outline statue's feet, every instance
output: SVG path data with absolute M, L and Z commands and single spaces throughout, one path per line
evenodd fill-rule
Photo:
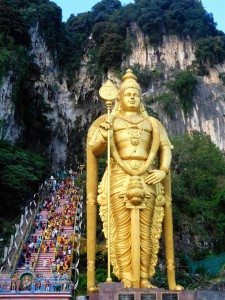
M 121 281 L 124 285 L 124 288 L 132 288 L 132 282 L 130 280 L 126 279 L 121 279 Z
M 151 289 L 157 288 L 157 287 L 153 285 L 146 279 L 141 279 L 140 286 L 142 288 L 153 288 Z
M 169 290 L 178 291 L 180 291 L 184 289 L 184 287 L 180 285 L 174 284 L 170 285 L 169 286 Z

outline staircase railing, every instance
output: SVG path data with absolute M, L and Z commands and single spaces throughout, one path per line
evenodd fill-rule
M 17 267 L 19 258 L 20 258 L 22 252 L 23 246 L 23 245 L 28 239 L 31 233 L 32 226 L 40 207 L 40 203 L 38 203 L 38 204 L 32 219 L 31 219 L 27 229 L 25 235 L 22 239 L 19 246 L 18 250 L 14 255 L 12 259 L 13 263 L 12 270 L 11 268 L 10 276 L 14 276 L 13 275 Z
M 17 251 L 13 254 L 12 259 L 12 263 L 10 275 L 12 277 L 17 267 L 19 258 L 20 258 L 22 251 L 24 242 L 25 244 L 27 240 L 31 234 L 31 230 L 35 219 L 36 219 L 37 214 L 39 211 L 44 199 L 49 192 L 51 187 L 51 186 L 50 182 L 47 182 L 44 187 L 46 189 L 39 189 L 39 200 L 36 207 L 31 219 L 29 221 L 27 229 L 26 227 L 26 232 L 23 236 L 19 244 Z

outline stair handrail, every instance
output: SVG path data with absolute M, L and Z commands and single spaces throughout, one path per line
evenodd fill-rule
M 79 211 L 80 209 L 79 216 L 79 224 L 77 229 L 76 227 L 78 226 L 74 226 L 74 241 L 75 239 L 75 234 L 76 236 L 76 250 L 75 247 L 74 246 L 73 253 L 73 257 L 74 257 L 75 250 L 76 252 L 76 261 L 74 265 L 75 275 L 75 279 L 77 275 L 77 278 L 74 286 L 74 290 L 76 290 L 79 283 L 79 271 L 78 267 L 80 259 L 80 251 L 79 253 L 80 243 L 81 233 L 82 219 L 83 197 L 83 193 L 81 189 L 79 192 L 79 203 L 78 201 L 79 207 Z M 77 214 L 78 204 L 77 206 L 76 212 L 76 216 L 77 218 Z M 72 274 L 72 269 L 71 271 L 71 276 Z M 77 230 L 78 232 L 75 231 Z M 71 266 L 72 268 L 72 265 Z
M 75 235 L 73 232 L 72 237 L 72 248 L 70 262 L 69 276 L 70 280 L 72 276 L 72 267 L 74 255 L 74 251 L 75 239 Z
M 27 240 L 30 235 L 32 226 L 37 214 L 39 211 L 41 204 L 42 204 L 45 197 L 49 192 L 51 188 L 51 184 L 48 183 L 48 180 L 47 183 L 43 186 L 45 186 L 45 189 L 43 189 L 42 194 L 40 188 L 39 189 L 40 193 L 38 193 L 39 197 L 39 202 L 38 200 L 37 206 L 34 213 L 32 218 L 30 221 L 28 228 L 26 229 L 26 233 L 24 237 L 22 238 L 17 251 L 15 255 L 13 257 L 13 267 L 11 268 L 10 277 L 12 277 L 16 269 L 18 264 L 18 260 L 21 254 L 23 245 Z M 32 219 L 32 223 L 31 221 Z
M 14 255 L 13 260 L 14 260 L 12 269 L 10 273 L 10 277 L 12 277 L 17 267 L 18 263 L 18 261 L 22 252 L 24 242 L 25 244 L 27 240 L 30 235 L 33 224 L 33 222 L 35 219 L 40 207 L 41 203 L 39 202 L 36 209 L 34 214 L 30 221 L 29 225 L 26 231 L 25 235 L 22 239 L 18 248 L 18 250 L 16 254 Z
M 41 241 L 36 257 L 36 259 L 33 266 L 33 270 L 34 272 L 37 264 L 37 262 L 39 257 L 43 242 L 44 238 L 44 231 L 41 235 Z

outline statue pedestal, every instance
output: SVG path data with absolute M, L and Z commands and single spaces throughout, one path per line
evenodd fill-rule
M 124 289 L 123 284 L 121 283 L 99 283 L 99 293 L 89 295 L 89 300 L 197 300 L 195 291 L 180 291 L 180 292 L 164 290 L 165 289 L 146 289 L 142 288 L 128 289 Z
M 124 289 L 123 284 L 121 283 L 110 283 L 112 284 L 104 283 L 99 283 L 99 293 L 89 295 L 89 300 L 225 300 L 225 292 L 223 291 L 204 290 L 186 291 L 185 290 L 177 292 L 175 291 L 170 291 L 162 289 Z

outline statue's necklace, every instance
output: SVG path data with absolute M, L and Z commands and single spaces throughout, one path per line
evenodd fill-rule
M 132 124 L 136 125 L 142 122 L 145 118 L 146 117 L 143 117 L 139 118 L 141 117 L 134 115 L 136 116 L 128 116 L 130 117 L 123 116 L 119 116 L 119 118 L 123 120 Z
M 133 146 L 137 146 L 140 142 L 142 134 L 144 130 L 144 128 L 143 123 L 141 127 L 141 128 L 136 125 L 145 119 L 143 118 L 142 120 L 135 124 L 125 119 L 123 119 L 125 126 L 126 124 L 127 129 L 127 133 L 130 139 L 131 143 Z M 126 122 L 128 122 L 135 125 L 136 126 L 128 126 Z

